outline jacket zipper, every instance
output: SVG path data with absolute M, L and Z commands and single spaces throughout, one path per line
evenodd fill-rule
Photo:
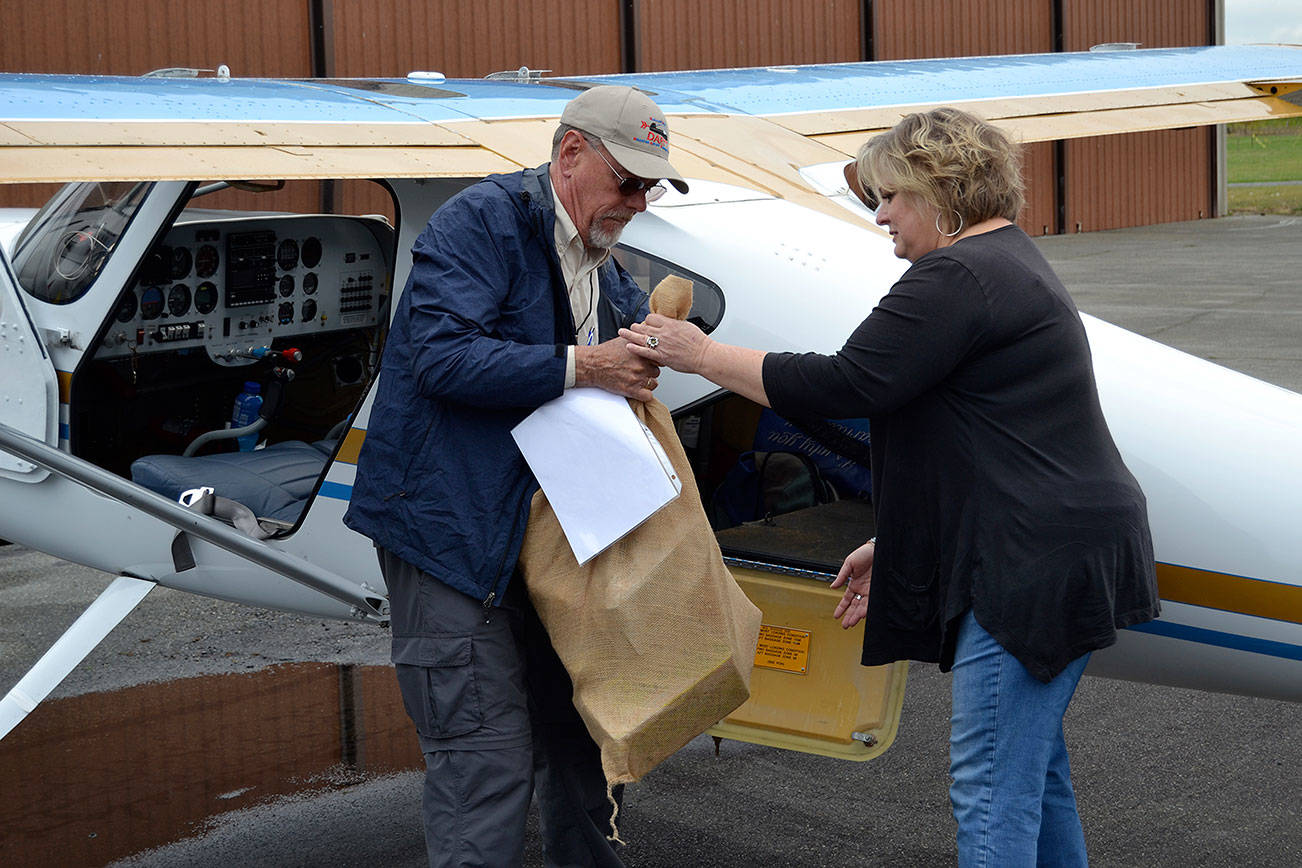
M 505 584 L 503 577 L 503 569 L 509 550 L 504 550 L 496 570 L 497 578 L 494 585 L 482 603 L 485 613 L 485 623 L 489 623 L 492 604 L 497 596 L 496 585 Z M 520 510 L 517 506 L 513 523 L 511 536 L 513 538 L 520 522 Z

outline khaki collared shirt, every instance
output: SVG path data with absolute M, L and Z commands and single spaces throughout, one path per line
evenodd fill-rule
M 600 290 L 597 270 L 611 254 L 608 249 L 592 250 L 585 245 L 571 217 L 553 190 L 553 200 L 555 204 L 555 219 L 554 238 L 563 276 L 567 289 L 576 330 L 574 335 L 578 345 L 596 345 L 599 341 L 597 308 L 600 300 Z M 575 350 L 571 346 L 567 351 L 565 389 L 575 386 Z

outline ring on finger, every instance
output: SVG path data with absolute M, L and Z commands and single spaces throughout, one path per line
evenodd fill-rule
M 648 348 L 655 349 L 658 345 L 659 341 L 657 336 L 653 335 L 648 335 L 646 338 L 646 345 Z
M 853 598 L 857 601 L 858 601 L 862 599 L 862 595 L 856 593 Z

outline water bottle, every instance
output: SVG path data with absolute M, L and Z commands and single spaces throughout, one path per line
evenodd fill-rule
M 241 428 L 249 425 L 258 419 L 263 399 L 260 393 L 260 383 L 253 381 L 247 381 L 244 385 L 244 391 L 236 397 L 233 407 L 231 423 L 231 428 Z M 258 431 L 237 437 L 239 451 L 252 451 L 257 444 L 259 438 Z

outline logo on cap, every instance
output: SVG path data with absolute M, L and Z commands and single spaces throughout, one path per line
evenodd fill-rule
M 668 132 L 666 126 L 660 121 L 653 117 L 641 123 L 641 129 L 645 131 L 643 135 L 634 137 L 634 142 L 650 145 L 668 153 Z

